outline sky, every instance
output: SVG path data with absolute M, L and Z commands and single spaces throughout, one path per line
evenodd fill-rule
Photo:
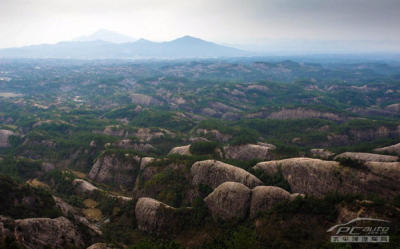
M 111 0 L 0 0 L 0 48 L 64 41 L 92 33 L 100 29 L 107 29 L 138 38 L 144 38 L 155 41 L 171 40 L 185 35 L 189 35 L 224 44 L 234 44 L 256 48 L 284 42 L 313 44 L 313 42 L 337 44 L 343 41 L 350 41 L 354 44 L 362 42 L 400 51 L 400 0 Z

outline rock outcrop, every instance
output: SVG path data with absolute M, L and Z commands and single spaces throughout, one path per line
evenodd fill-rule
M 9 142 L 9 137 L 15 134 L 13 133 L 15 132 L 13 132 L 9 130 L 0 129 L 0 148 L 8 147 L 10 145 Z
M 311 149 L 310 152 L 312 157 L 324 159 L 328 159 L 335 155 L 334 153 L 328 150 L 322 149 Z
M 172 154 L 187 155 L 191 155 L 190 149 L 190 145 L 184 145 L 186 146 L 181 146 L 172 148 L 168 154 Z
M 254 218 L 260 211 L 264 211 L 270 209 L 275 205 L 281 202 L 288 201 L 292 199 L 290 193 L 283 189 L 278 187 L 272 186 L 256 186 L 252 191 L 250 209 L 250 218 Z
M 224 148 L 225 156 L 226 158 L 240 160 L 245 161 L 255 159 L 267 160 L 272 158 L 271 157 L 270 151 L 276 148 L 274 145 L 262 143 L 257 143 L 259 144 L 249 144 L 239 145 L 231 146 L 233 145 L 225 146 Z
M 132 156 L 128 155 L 121 156 L 113 154 L 114 155 L 107 155 L 99 157 L 96 161 L 89 173 L 89 178 L 97 182 L 116 185 L 125 188 L 130 188 L 134 186 L 135 180 L 140 168 L 137 158 Z
M 370 153 L 352 152 L 346 152 L 341 154 L 340 154 L 335 157 L 335 160 L 345 159 L 349 159 L 356 160 L 363 162 L 393 162 L 398 161 L 398 157 L 396 156 L 383 155 Z
M 330 192 L 335 192 L 341 187 L 340 183 L 340 179 L 337 174 L 339 167 L 339 163 L 334 161 L 324 161 L 319 159 L 305 158 L 292 158 L 289 159 L 270 161 L 258 163 L 254 168 L 256 170 L 263 170 L 266 174 L 271 175 L 281 172 L 283 176 L 288 182 L 293 193 L 294 192 L 321 197 Z
M 282 120 L 291 119 L 297 119 L 316 118 L 328 119 L 330 120 L 341 121 L 345 119 L 334 113 L 326 112 L 322 112 L 314 110 L 301 108 L 296 108 L 298 109 L 283 109 L 277 112 L 274 112 L 269 115 L 268 118 L 273 119 L 278 119 Z
M 112 247 L 110 246 L 105 243 L 97 243 L 95 244 L 94 244 L 88 247 L 87 249 L 116 249 L 118 248 Z
M 72 183 L 75 188 L 75 191 L 80 194 L 87 194 L 99 189 L 92 184 L 82 179 L 74 179 Z
M 145 197 L 141 197 L 137 202 L 135 210 L 135 214 L 139 230 L 147 232 L 152 233 L 160 234 L 166 232 L 170 227 L 174 220 L 176 209 L 154 199 Z
M 394 145 L 378 148 L 374 149 L 374 152 L 385 153 L 395 154 L 400 155 L 400 143 Z
M 154 151 L 155 149 L 155 147 L 150 144 L 146 143 L 136 143 L 134 142 L 130 139 L 122 139 L 122 140 L 114 144 L 115 146 L 126 149 L 130 149 L 141 152 L 147 152 Z
M 204 200 L 214 219 L 216 220 L 220 219 L 224 220 L 237 219 L 244 219 L 248 215 L 248 211 L 250 206 L 251 190 L 243 184 L 235 182 L 225 182 L 217 187 L 212 193 L 207 196 Z
M 42 249 L 47 248 L 61 249 L 68 248 L 82 248 L 84 244 L 82 237 L 76 229 L 73 223 L 64 217 L 59 217 L 54 219 L 46 218 L 34 218 L 15 220 L 15 230 L 14 232 L 16 240 L 24 246 L 28 248 Z
M 205 160 L 203 161 L 199 161 L 193 164 L 191 168 L 192 181 L 193 185 L 205 184 L 212 188 L 216 188 L 221 184 L 228 181 L 237 182 L 241 183 L 251 188 L 263 184 L 258 178 L 246 171 L 242 169 L 229 164 L 214 160 Z
M 390 179 L 394 181 L 399 181 L 400 177 L 400 162 L 366 162 L 365 165 L 373 174 L 386 178 Z

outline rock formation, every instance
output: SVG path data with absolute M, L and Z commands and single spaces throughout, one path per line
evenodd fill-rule
M 72 183 L 75 188 L 75 191 L 82 194 L 83 193 L 87 194 L 92 192 L 96 190 L 98 190 L 99 189 L 90 183 L 82 179 L 74 179 Z
M 176 209 L 154 199 L 145 197 L 141 197 L 137 202 L 135 210 L 135 214 L 139 230 L 144 231 L 151 233 L 161 234 L 167 231 L 169 227 L 173 222 Z
M 190 145 L 185 145 L 187 146 L 181 146 L 172 148 L 168 154 L 172 154 L 187 155 L 191 155 L 190 149 Z
M 96 161 L 89 173 L 89 178 L 97 182 L 109 184 L 113 184 L 119 186 L 129 188 L 134 186 L 135 180 L 140 168 L 140 166 L 136 158 L 129 155 L 121 156 L 113 154 L 114 155 L 107 155 L 99 157 Z
M 233 166 L 219 161 L 213 160 L 205 160 L 203 161 L 199 161 L 193 164 L 191 168 L 192 181 L 193 185 L 205 184 L 212 188 L 216 188 L 221 184 L 227 181 L 239 182 L 251 188 L 263 184 L 258 178 L 246 171 L 238 167 Z
M 8 147 L 10 145 L 9 142 L 9 137 L 15 134 L 12 131 L 8 130 L 0 129 L 0 148 L 4 147 Z
M 248 211 L 250 206 L 251 190 L 243 184 L 236 182 L 225 182 L 218 186 L 212 193 L 207 196 L 204 200 L 212 215 L 214 219 L 218 220 L 219 219 L 225 220 L 236 219 L 244 219 L 248 215 Z
M 231 146 L 233 145 L 226 146 L 224 147 L 225 155 L 226 158 L 240 160 L 245 161 L 255 159 L 267 160 L 271 158 L 271 156 L 270 151 L 276 148 L 274 145 L 262 143 L 257 143 L 259 144 L 249 144 L 239 145 Z
M 84 244 L 82 237 L 76 229 L 73 223 L 64 217 L 59 217 L 54 219 L 46 218 L 32 218 L 15 220 L 15 230 L 14 232 L 16 240 L 24 246 L 28 248 L 42 249 L 47 248 L 61 249 L 68 248 L 82 248 Z
M 281 202 L 288 201 L 292 199 L 290 193 L 283 189 L 278 187 L 272 186 L 256 186 L 252 191 L 250 209 L 250 218 L 254 218 L 260 211 L 264 211 L 270 209 L 275 205 Z
M 317 196 L 321 197 L 328 193 L 337 191 L 340 187 L 340 179 L 336 173 L 339 169 L 339 163 L 334 161 L 324 161 L 319 159 L 305 158 L 292 158 L 289 159 L 270 161 L 258 163 L 254 168 L 256 170 L 262 170 L 269 175 L 273 175 L 279 172 L 279 169 L 283 176 L 288 182 L 293 193 L 294 192 Z
M 400 155 L 400 143 L 394 145 L 378 148 L 374 149 L 374 152 L 385 153 L 395 154 Z
M 383 155 L 370 153 L 352 152 L 346 152 L 341 154 L 340 154 L 335 157 L 335 160 L 342 159 L 346 159 L 346 158 L 354 160 L 358 160 L 364 162 L 394 162 L 398 160 L 398 157 L 396 156 Z
M 335 155 L 335 154 L 328 150 L 322 149 L 311 149 L 310 152 L 312 156 L 312 157 L 324 159 L 328 159 L 333 156 Z

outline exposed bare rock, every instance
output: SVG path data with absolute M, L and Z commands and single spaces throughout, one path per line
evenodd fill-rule
M 255 218 L 260 211 L 264 211 L 270 209 L 275 205 L 281 202 L 288 201 L 292 199 L 290 193 L 283 189 L 278 187 L 272 186 L 256 186 L 252 191 L 250 209 L 250 218 Z
M 390 111 L 392 113 L 396 113 L 394 114 L 400 113 L 400 104 L 398 103 L 394 104 L 392 104 L 387 106 L 384 108 L 386 111 Z
M 251 190 L 243 184 L 235 182 L 225 182 L 218 186 L 212 193 L 207 196 L 204 200 L 208 207 L 214 219 L 218 220 L 219 219 L 225 220 L 236 219 L 244 219 L 248 214 L 249 208 L 250 206 Z
M 256 170 L 262 170 L 269 175 L 273 175 L 278 173 L 280 169 L 283 176 L 288 182 L 293 193 L 294 192 L 317 196 L 322 196 L 330 192 L 335 192 L 341 187 L 340 180 L 336 173 L 339 169 L 339 163 L 334 161 L 324 161 L 319 159 L 305 158 L 292 158 L 289 159 L 270 161 L 258 163 L 254 168 Z
M 140 168 L 139 164 L 136 157 L 128 154 L 122 157 L 116 154 L 100 156 L 96 161 L 89 173 L 89 178 L 97 182 L 109 184 L 119 185 L 121 187 L 125 187 L 129 188 L 133 187 L 137 175 Z
M 140 170 L 144 170 L 145 167 L 155 160 L 155 158 L 151 157 L 143 157 L 142 159 L 141 157 L 140 166 Z
M 250 85 L 246 88 L 249 90 L 256 90 L 264 92 L 267 92 L 269 89 L 267 86 L 259 85 L 252 84 L 254 85 Z
M 193 164 L 191 168 L 191 174 L 193 177 L 192 181 L 193 185 L 205 184 L 213 188 L 217 187 L 224 182 L 228 181 L 239 182 L 251 188 L 263 184 L 258 178 L 246 171 L 238 167 L 218 161 L 214 160 L 205 160 L 203 161 L 199 161 Z
M 124 129 L 123 129 L 118 125 L 110 125 L 112 126 L 107 126 L 103 131 L 102 133 L 108 135 L 112 136 L 116 136 L 123 137 L 127 135 L 127 131 Z
M 105 243 L 97 243 L 95 244 L 94 244 L 88 247 L 87 249 L 117 249 L 114 247 L 112 247 L 108 245 Z
M 376 175 L 391 179 L 395 181 L 399 181 L 400 177 L 400 162 L 366 162 L 365 165 L 370 171 Z
M 13 132 L 9 130 L 0 129 L 0 148 L 4 147 L 8 147 L 10 145 L 9 142 L 9 137 L 15 134 L 13 133 L 15 132 Z
M 99 189 L 90 183 L 82 179 L 74 179 L 72 183 L 75 188 L 75 190 L 79 193 L 90 193 L 96 190 L 100 190 Z
M 156 150 L 155 149 L 155 147 L 150 144 L 146 143 L 136 143 L 129 139 L 124 139 L 114 144 L 118 147 L 126 149 L 132 149 L 136 151 L 144 152 L 148 152 Z
M 328 112 L 322 112 L 314 110 L 301 108 L 296 108 L 298 109 L 283 109 L 277 112 L 274 112 L 269 115 L 268 118 L 273 119 L 279 119 L 283 120 L 288 119 L 298 119 L 315 118 L 319 118 L 340 121 L 345 119 L 336 114 Z
M 165 129 L 161 130 L 153 130 L 149 128 L 139 128 L 133 135 L 138 138 L 141 142 L 148 142 L 152 140 L 153 139 L 155 139 L 163 137 L 166 135 L 174 136 L 174 133 L 171 132 Z
M 374 152 L 385 153 L 395 154 L 400 155 L 400 143 L 394 145 L 378 148 L 374 149 Z
M 274 145 L 262 143 L 258 143 L 260 144 L 255 144 L 233 145 L 229 145 L 224 147 L 225 155 L 226 158 L 246 161 L 248 160 L 257 159 L 266 160 L 271 159 L 271 156 L 270 151 L 276 148 Z
M 181 146 L 172 148 L 170 152 L 167 154 L 172 154 L 187 155 L 191 155 L 190 149 L 190 145 L 184 145 L 186 146 Z
M 145 197 L 141 197 L 137 202 L 135 210 L 135 214 L 139 230 L 158 234 L 162 233 L 167 230 L 174 218 L 174 214 L 176 209 L 154 199 Z
M 314 157 L 324 159 L 328 159 L 336 154 L 334 154 L 334 153 L 328 150 L 322 149 L 312 149 L 310 150 L 312 157 Z
M 215 129 L 210 130 L 204 129 L 197 129 L 196 132 L 196 134 L 206 136 L 211 136 L 215 138 L 216 139 L 221 142 L 225 142 L 231 139 L 233 137 L 230 135 L 221 133 L 221 132 Z
M 15 234 L 16 240 L 24 246 L 28 248 L 42 249 L 47 248 L 61 249 L 68 248 L 82 248 L 84 244 L 83 240 L 73 224 L 73 223 L 64 217 L 60 217 L 55 219 L 43 218 L 34 218 L 15 220 Z
M 160 101 L 151 96 L 146 95 L 142 94 L 138 94 L 134 93 L 136 94 L 131 94 L 132 103 L 145 106 L 154 105 L 160 105 L 161 103 Z
M 335 160 L 349 158 L 347 159 L 358 160 L 364 162 L 372 162 L 370 161 L 379 162 L 394 162 L 398 160 L 398 157 L 396 156 L 383 155 L 370 153 L 352 152 L 347 152 L 340 154 L 335 157 Z
M 208 116 L 214 116 L 218 114 L 218 112 L 210 108 L 206 107 L 207 108 L 203 108 L 201 111 L 201 114 Z
M 11 218 L 0 215 L 0 241 L 5 241 L 3 240 L 7 237 L 11 237 L 10 238 L 14 236 L 14 229 L 15 223 L 13 219 Z

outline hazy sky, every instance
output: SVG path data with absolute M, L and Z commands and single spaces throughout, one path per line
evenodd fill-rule
M 107 29 L 115 31 L 137 38 L 143 37 L 152 40 L 170 40 L 185 35 L 190 35 L 217 42 L 236 44 L 242 43 L 255 44 L 274 39 L 331 40 L 400 40 L 400 0 L 0 0 L 0 47 L 20 46 L 29 44 L 52 43 L 64 40 L 69 40 L 82 35 L 86 35 L 100 29 Z

